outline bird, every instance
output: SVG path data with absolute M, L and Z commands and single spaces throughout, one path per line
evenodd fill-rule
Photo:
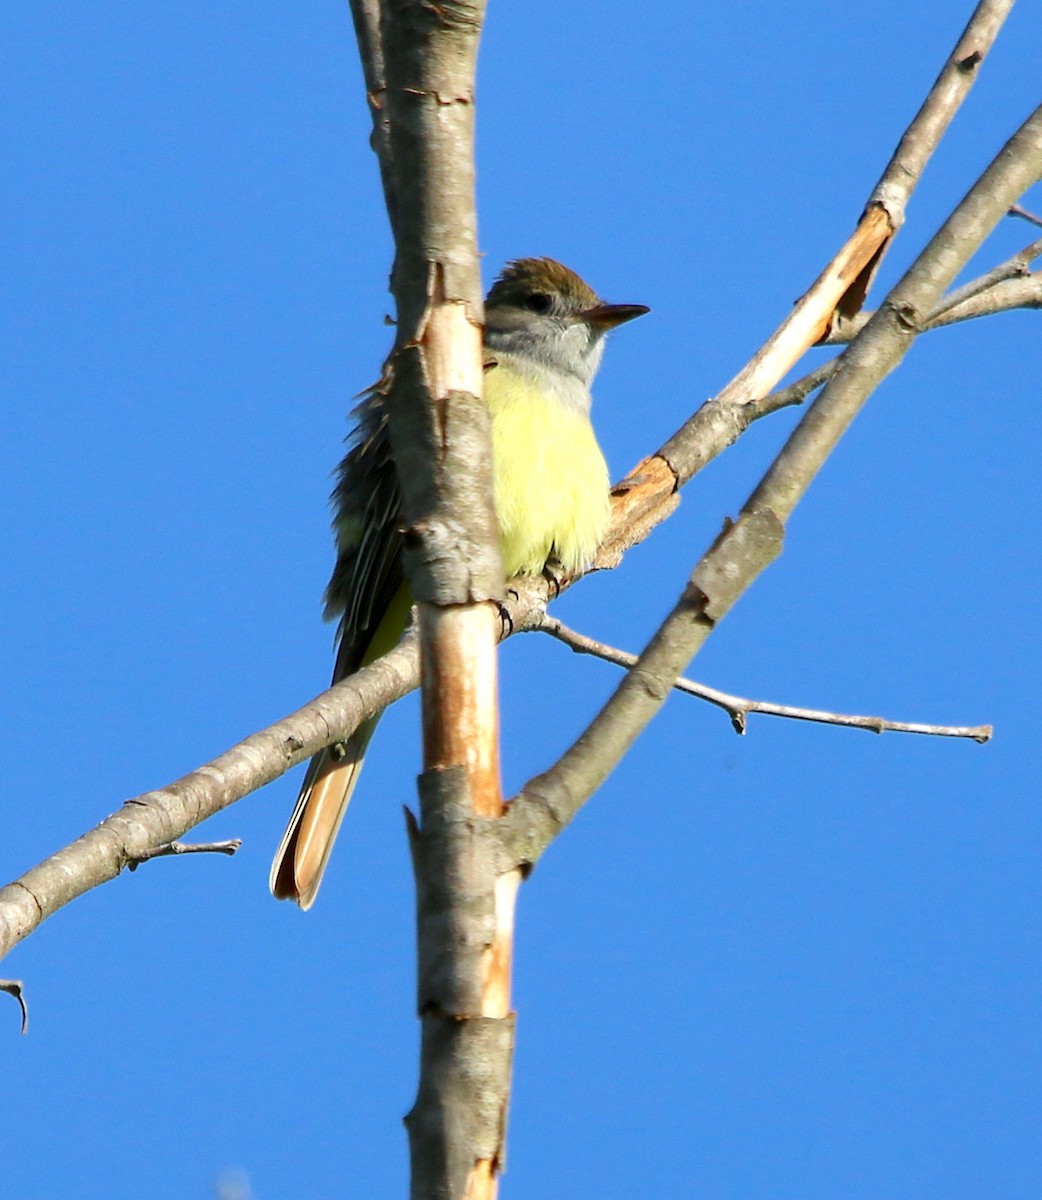
M 551 258 L 520 258 L 505 265 L 485 301 L 484 397 L 491 414 L 493 488 L 505 578 L 542 573 L 549 565 L 570 575 L 590 565 L 606 532 L 610 514 L 610 476 L 590 419 L 591 384 L 600 364 L 607 331 L 650 311 L 643 305 L 604 303 L 577 273 Z M 412 600 L 403 575 L 401 502 L 382 394 L 373 388 L 355 409 L 356 424 L 338 471 L 332 499 L 337 558 L 325 596 L 325 619 L 339 619 L 338 646 L 333 675 L 334 684 L 393 648 L 408 623 Z M 378 719 L 373 716 L 347 738 L 313 756 L 271 870 L 270 889 L 277 899 L 292 899 L 305 911 L 313 904 Z

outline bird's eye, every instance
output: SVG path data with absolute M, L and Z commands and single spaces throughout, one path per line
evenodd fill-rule
M 545 314 L 549 312 L 552 306 L 552 299 L 547 293 L 536 292 L 528 295 L 524 300 L 524 306 L 533 312 L 540 314 Z

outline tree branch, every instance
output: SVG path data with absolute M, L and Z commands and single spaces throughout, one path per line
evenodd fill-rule
M 377 156 L 388 217 L 393 233 L 397 230 L 397 199 L 388 119 L 385 111 L 386 83 L 383 42 L 380 25 L 380 0 L 349 0 L 373 129 L 370 144 Z
M 1008 279 L 994 284 L 946 309 L 939 315 L 931 315 L 927 328 L 933 329 L 964 321 L 1021 309 L 1037 309 L 1042 307 L 1042 273 L 1036 272 L 1019 278 Z
M 1042 255 L 1042 238 L 1034 241 L 988 272 L 950 292 L 935 306 L 924 323 L 923 332 L 958 322 L 1021 308 L 1035 308 L 1040 306 L 1041 276 L 1028 270 L 1029 265 Z M 873 316 L 875 312 L 862 312 L 849 319 L 837 322 L 823 344 L 849 344 Z
M 1013 204 L 1009 210 L 1009 215 L 1021 218 L 1038 227 L 1042 227 L 1042 218 L 1029 211 L 1019 204 Z
M 395 649 L 282 720 L 244 740 L 167 787 L 128 800 L 116 813 L 0 890 L 0 957 L 71 900 L 118 875 L 131 862 L 139 861 L 153 849 L 177 839 L 209 817 L 271 781 L 337 739 L 336 729 L 352 729 L 418 685 L 418 659 L 414 636 L 409 634 Z
M 1042 238 L 1034 241 L 987 273 L 949 292 L 935 308 L 930 315 L 930 322 L 935 323 L 949 311 L 995 286 L 1007 280 L 1028 275 L 1030 264 L 1042 254 Z
M 719 622 L 758 575 L 780 552 L 785 524 L 822 465 L 877 384 L 899 364 L 939 298 L 1012 203 L 1042 176 L 1042 107 L 1013 136 L 888 296 L 872 320 L 844 353 L 839 370 L 811 406 L 743 508 L 737 522 L 728 524 L 695 570 L 680 599 L 617 689 L 581 736 L 549 770 L 531 780 L 509 807 L 510 841 L 520 863 L 532 864 L 600 785 L 661 706 L 673 683 Z
M 499 770 L 496 607 L 504 585 L 493 493 L 490 413 L 483 401 L 482 294 L 478 264 L 473 155 L 475 66 L 485 0 L 382 0 L 380 31 L 385 91 L 380 116 L 386 121 L 385 136 L 377 136 L 397 251 L 391 280 L 397 308 L 397 341 L 385 371 L 385 401 L 406 529 L 402 562 L 418 611 L 424 770 L 419 787 L 421 820 L 411 837 L 417 890 L 418 1008 L 422 1026 L 419 1094 L 406 1120 L 411 1152 L 412 1197 L 493 1198 L 501 1165 L 513 1036 L 509 994 L 514 900 L 521 875 L 509 868 L 505 879 L 480 868 L 468 833 L 476 817 L 496 817 L 502 810 Z
M 728 713 L 733 727 L 740 736 L 747 732 L 747 715 L 758 714 L 865 730 L 878 734 L 890 731 L 968 739 L 984 744 L 993 736 L 992 725 L 983 725 L 970 727 L 902 722 L 876 716 L 854 715 L 754 700 L 738 696 L 680 677 L 673 684 L 674 689 L 712 704 Z M 639 656 L 611 646 L 573 630 L 555 618 L 545 615 L 538 629 L 557 639 L 577 653 L 588 654 L 627 669 L 636 665 Z
M 880 204 L 886 209 L 895 228 L 902 224 L 907 203 L 929 160 L 976 78 L 980 65 L 993 44 L 1013 5 L 1013 0 L 981 0 L 971 16 L 966 27 L 912 123 L 903 136 L 894 154 L 869 198 L 868 205 Z
M 147 850 L 137 858 L 127 862 L 128 869 L 132 871 L 145 862 L 158 857 L 177 856 L 205 853 L 217 853 L 232 856 L 241 848 L 242 842 L 239 838 L 206 843 L 184 843 L 175 841 Z
M 859 308 L 871 277 L 889 240 L 904 219 L 906 205 L 932 153 L 977 76 L 980 67 L 1012 5 L 1012 0 L 981 0 L 920 109 L 871 194 L 858 228 L 789 316 L 750 361 L 715 398 L 705 403 L 655 454 L 641 461 L 616 489 L 613 526 L 597 558 L 597 567 L 613 567 L 632 543 L 624 531 L 633 530 L 639 538 L 677 506 L 675 491 L 707 464 L 706 447 L 715 455 L 728 447 L 747 426 L 742 410 L 746 404 L 767 396 L 808 347 L 824 338 L 837 314 L 850 318 Z

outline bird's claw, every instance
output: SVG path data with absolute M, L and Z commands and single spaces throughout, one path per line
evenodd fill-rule
M 561 582 L 559 577 L 555 572 L 554 567 L 560 567 L 560 563 L 554 561 L 553 563 L 549 562 L 545 565 L 541 573 L 549 588 L 551 593 L 549 599 L 554 600 L 560 595 L 561 589 Z
M 506 605 L 502 602 L 496 600 L 496 605 L 501 626 L 500 633 L 500 641 L 512 634 L 514 630 L 514 621 Z M 519 599 L 518 593 L 512 589 L 507 589 L 507 594 L 513 594 L 515 599 Z

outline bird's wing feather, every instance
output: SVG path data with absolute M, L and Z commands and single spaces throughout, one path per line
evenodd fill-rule
M 385 406 L 381 395 L 373 390 L 356 409 L 358 423 L 350 448 L 339 466 L 333 498 L 338 556 L 326 594 L 326 619 L 340 618 L 338 655 L 333 678 L 335 682 L 358 669 L 380 621 L 404 582 L 401 560 L 401 499 L 390 443 Z

